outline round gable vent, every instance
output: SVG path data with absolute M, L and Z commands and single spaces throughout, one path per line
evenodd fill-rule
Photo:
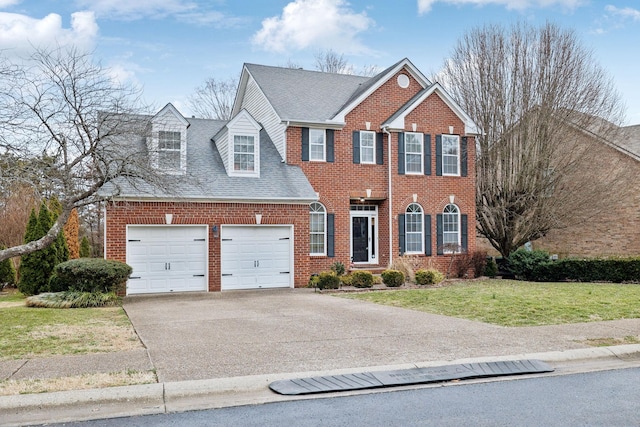
M 398 74 L 397 81 L 398 85 L 402 88 L 406 88 L 408 87 L 410 82 L 409 77 L 405 74 L 400 74 L 399 76 Z

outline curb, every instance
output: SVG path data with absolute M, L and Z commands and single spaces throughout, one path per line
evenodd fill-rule
M 538 359 L 548 363 L 601 359 L 620 359 L 640 357 L 640 344 L 626 345 L 492 357 L 472 358 L 449 361 L 435 361 L 407 364 L 306 372 L 268 374 L 250 376 L 162 383 L 83 390 L 75 390 L 49 393 L 6 396 L 0 396 L 0 426 L 19 426 L 27 424 L 56 423 L 141 415 L 147 415 L 217 408 L 312 398 L 307 396 L 284 396 L 271 392 L 268 387 L 272 381 L 313 376 L 325 376 L 356 373 L 365 371 L 396 370 L 457 364 L 490 362 L 523 359 Z

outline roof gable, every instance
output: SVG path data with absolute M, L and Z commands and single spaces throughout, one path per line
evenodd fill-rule
M 479 134 L 480 131 L 478 127 L 468 114 L 466 114 L 463 110 L 444 89 L 438 82 L 435 83 L 419 92 L 380 126 L 383 128 L 401 130 L 405 128 L 405 118 L 410 113 L 425 100 L 434 93 L 438 95 L 447 105 L 463 122 L 465 126 L 465 134 Z
M 152 122 L 156 122 L 160 119 L 164 117 L 168 114 L 171 115 L 180 122 L 181 125 L 188 127 L 189 123 L 179 111 L 170 103 L 168 103 L 157 113 L 152 117 Z

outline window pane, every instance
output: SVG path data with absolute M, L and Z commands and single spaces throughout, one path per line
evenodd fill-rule
M 369 132 L 361 131 L 360 133 L 361 163 L 375 163 L 375 132 Z
M 162 150 L 180 150 L 180 144 L 181 134 L 180 132 L 166 131 L 159 131 L 158 135 L 159 149 Z
M 315 202 L 310 205 L 310 254 L 325 254 L 325 236 L 326 210 L 322 204 Z
M 325 161 L 325 131 L 321 129 L 310 129 L 309 132 L 310 156 L 310 160 L 314 160 Z
M 310 145 L 310 160 L 324 160 L 324 146 L 322 145 L 312 145 L 314 144 Z
M 255 155 L 254 137 L 247 135 L 234 135 L 234 170 L 243 171 L 254 171 L 255 167 L 254 163 Z
M 417 204 L 412 204 L 407 207 L 405 215 L 405 236 L 406 252 L 423 253 L 423 215 L 422 208 Z
M 406 166 L 405 164 L 406 173 L 422 173 L 422 155 L 411 154 L 407 153 L 405 157 L 406 159 Z
M 442 135 L 442 153 L 443 173 L 445 174 L 458 175 L 459 173 L 458 167 L 459 157 L 459 137 L 454 135 Z

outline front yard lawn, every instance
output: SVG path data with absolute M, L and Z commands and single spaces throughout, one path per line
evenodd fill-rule
M 0 359 L 14 359 L 115 351 L 128 350 L 141 347 L 141 344 L 122 307 L 65 309 L 31 308 L 24 306 L 24 297 L 19 294 L 12 294 L 0 297 Z
M 553 283 L 544 283 L 502 280 L 457 281 L 447 286 L 435 288 L 337 294 L 345 298 L 351 298 L 449 316 L 457 317 L 505 326 L 534 326 L 636 318 L 640 318 L 640 285 L 636 284 Z

